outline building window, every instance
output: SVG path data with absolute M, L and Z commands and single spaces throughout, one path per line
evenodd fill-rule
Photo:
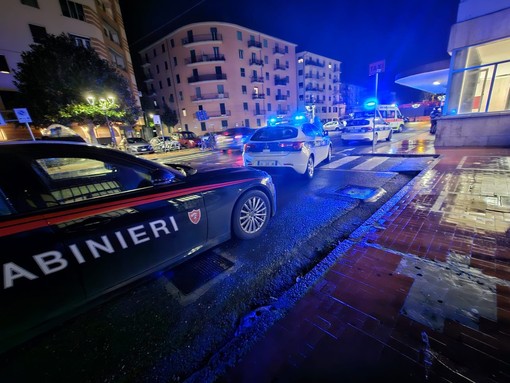
M 269 60 L 268 56 L 264 56 L 264 62 L 267 66 L 269 64 Z
M 244 111 L 248 111 L 248 103 L 247 102 L 243 102 L 243 109 Z
M 176 57 L 175 57 L 173 57 L 174 65 L 174 67 L 177 66 L 177 62 L 178 64 L 177 59 Z
M 263 39 L 263 47 L 267 48 L 268 47 L 268 43 L 267 39 Z
M 110 49 L 110 53 L 112 61 L 115 65 L 119 68 L 125 69 L 125 66 L 124 57 L 116 52 Z
M 108 24 L 104 24 L 103 27 L 103 31 L 105 36 L 111 41 L 119 45 L 120 45 L 120 42 L 118 32 Z
M 222 120 L 221 122 L 222 128 L 228 128 L 228 121 L 226 120 Z
M 45 39 L 47 35 L 46 29 L 47 28 L 30 24 L 29 25 L 29 26 L 32 36 L 34 43 L 41 43 Z
M 162 96 L 162 105 L 165 105 L 165 98 L 166 97 Z
M 168 67 L 168 62 L 166 61 L 164 62 L 165 66 L 165 70 L 166 70 L 170 69 Z
M 270 112 L 272 111 L 271 103 L 268 103 L 267 106 L 267 111 Z
M 176 76 L 176 83 L 179 84 L 180 84 L 180 76 L 178 73 Z
M 179 91 L 179 100 L 182 101 L 184 100 L 182 91 Z
M 9 66 L 8 66 L 6 58 L 4 55 L 0 55 L 0 73 L 9 74 L 10 72 Z
M 270 79 L 269 74 L 267 71 L 265 74 L 265 79 L 268 81 Z
M 149 63 L 149 60 L 148 53 L 145 53 L 145 62 L 148 63 Z
M 242 32 L 241 31 L 237 31 L 237 39 L 238 41 L 242 41 L 243 40 L 242 36 Z
M 240 68 L 240 75 L 241 77 L 245 77 L 245 68 Z
M 244 124 L 247 128 L 248 127 L 250 126 L 249 119 L 245 119 Z
M 175 95 L 171 94 L 169 96 L 169 101 L 170 103 L 174 103 L 175 101 L 174 100 L 174 96 Z
M 157 52 L 155 48 L 153 50 L 153 57 L 156 57 L 157 56 Z
M 244 57 L 244 51 L 241 49 L 239 49 L 238 54 L 240 59 L 243 59 Z
M 170 42 L 171 47 L 174 48 L 175 47 L 175 43 L 173 39 L 171 39 Z
M 454 51 L 453 55 L 449 93 L 447 109 L 446 114 L 458 114 L 492 112 L 496 112 L 510 109 L 510 39 L 504 39 L 489 43 L 465 48 Z
M 163 89 L 162 81 L 159 81 L 159 88 L 160 90 Z
M 71 35 L 68 35 L 73 39 L 76 45 L 77 46 L 86 48 L 90 49 L 91 48 L 90 41 L 90 40 L 91 39 L 83 37 L 69 34 Z
M 171 84 L 171 81 L 169 77 L 167 77 L 167 84 L 170 88 Z
M 163 44 L 161 46 L 163 54 L 166 50 L 165 45 Z
M 272 95 L 271 94 L 270 88 L 267 88 L 266 91 L 266 95 L 268 96 Z
M 256 119 L 256 123 L 259 128 L 261 125 L 261 120 L 260 119 Z
M 38 1 L 36 0 L 21 0 L 21 2 L 22 4 L 34 7 L 39 8 L 38 3 Z
M 247 94 L 247 88 L 244 84 L 242 87 L 242 94 Z
M 84 17 L 83 5 L 72 1 L 66 0 L 59 0 L 63 16 L 64 16 L 76 19 L 83 21 L 85 20 Z

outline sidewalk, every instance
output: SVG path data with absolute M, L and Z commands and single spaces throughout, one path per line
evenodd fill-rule
M 355 232 L 333 256 L 333 261 L 315 278 L 305 293 L 299 296 L 279 320 L 275 321 L 247 353 L 217 381 L 228 382 L 510 382 L 510 148 L 449 148 L 435 150 L 439 157 L 393 200 L 382 214 Z M 423 142 L 401 143 L 393 152 L 410 154 L 410 150 L 431 152 L 428 134 L 423 134 Z

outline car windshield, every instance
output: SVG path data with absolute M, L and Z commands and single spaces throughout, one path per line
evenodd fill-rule
M 144 139 L 135 137 L 129 137 L 131 138 L 127 138 L 127 142 L 131 144 L 139 143 L 143 143 L 143 144 L 147 143 Z
M 267 127 L 259 129 L 255 132 L 251 139 L 253 141 L 270 141 L 288 139 L 296 138 L 298 134 L 298 129 L 294 127 L 290 126 L 270 126 L 272 127 Z
M 253 130 L 249 128 L 234 128 L 232 129 L 228 129 L 221 133 L 224 136 L 232 136 L 241 134 L 242 135 L 251 135 L 253 132 Z
M 183 137 L 187 139 L 191 139 L 196 138 L 196 137 L 195 133 L 191 132 L 181 132 L 182 136 Z

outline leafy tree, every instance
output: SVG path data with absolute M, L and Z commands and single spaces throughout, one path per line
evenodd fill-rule
M 161 119 L 163 123 L 170 127 L 171 127 L 175 126 L 178 122 L 177 113 L 173 110 L 171 110 L 165 103 L 163 113 L 161 116 Z
M 76 45 L 73 39 L 65 34 L 57 35 L 49 35 L 39 44 L 32 44 L 29 51 L 22 52 L 21 60 L 15 73 L 15 83 L 27 108 L 34 122 L 41 125 L 56 122 L 67 123 L 75 121 L 92 121 L 96 123 L 104 123 L 106 115 L 113 120 L 133 124 L 137 119 L 140 111 L 131 92 L 126 79 L 107 61 L 103 59 L 92 49 Z M 107 105 L 96 102 L 91 106 L 87 100 L 88 95 L 92 95 L 97 99 L 112 96 L 116 102 Z

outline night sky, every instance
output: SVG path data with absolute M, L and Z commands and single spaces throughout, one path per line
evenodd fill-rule
M 395 91 L 401 102 L 410 102 L 420 94 L 407 88 L 394 84 L 395 75 L 432 62 L 449 59 L 447 48 L 450 28 L 455 23 L 459 0 L 390 0 L 384 1 L 364 0 L 260 0 L 249 2 L 237 0 L 191 0 L 187 1 L 151 0 L 136 1 L 132 0 L 120 0 L 127 35 L 132 55 L 136 61 L 140 49 L 180 27 L 190 23 L 205 21 L 221 21 L 236 24 L 297 44 L 297 52 L 304 50 L 342 61 L 342 81 L 374 89 L 374 77 L 368 77 L 368 66 L 371 62 L 386 60 L 386 70 L 379 78 L 379 91 Z

